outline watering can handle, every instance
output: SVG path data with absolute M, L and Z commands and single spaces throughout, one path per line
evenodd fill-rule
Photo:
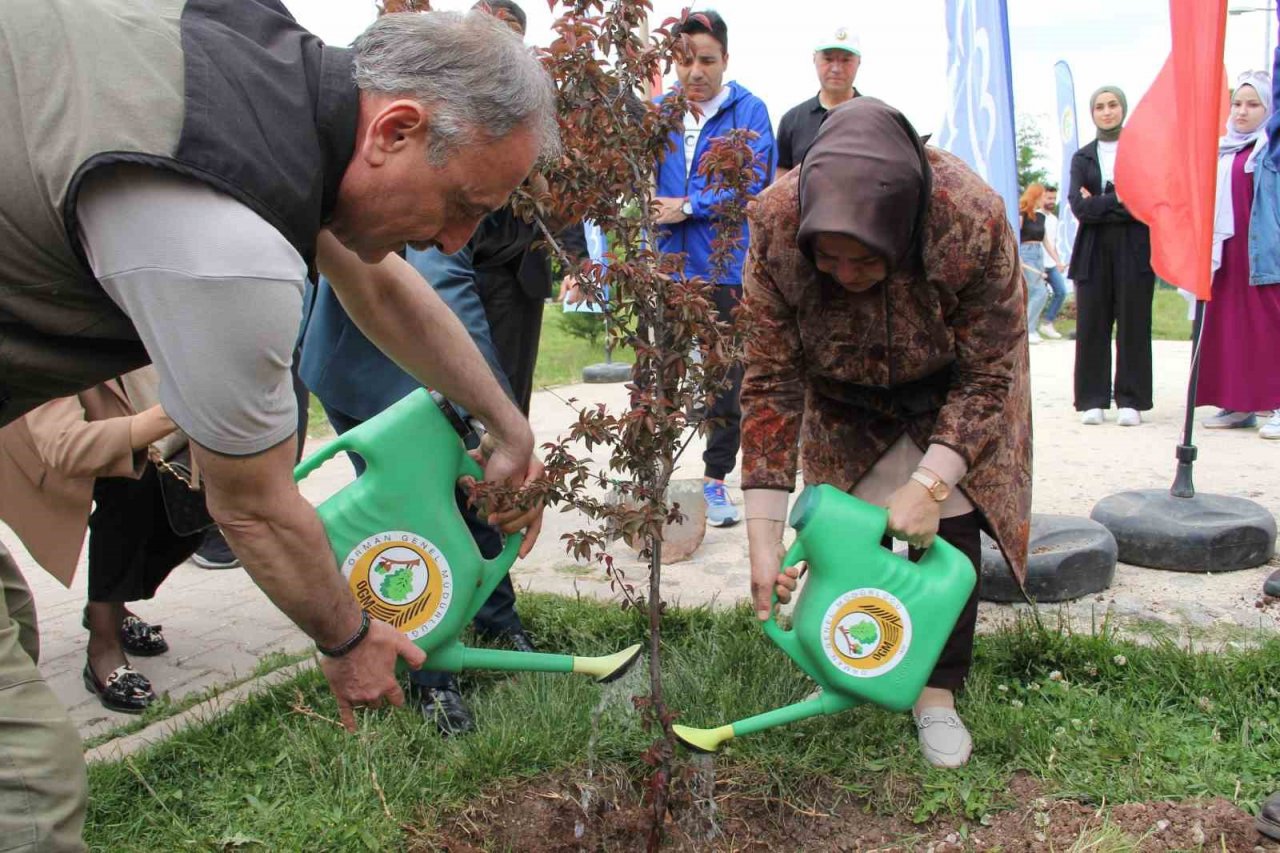
M 932 568 L 941 568 L 952 563 L 959 558 L 963 558 L 965 563 L 971 562 L 957 548 L 941 537 L 935 536 L 933 542 L 916 564 L 918 568 L 928 570 Z
M 769 616 L 762 624 L 763 629 L 767 636 L 786 653 L 794 659 L 798 649 L 798 638 L 794 631 L 782 629 L 776 622 L 776 607 L 778 600 L 775 583 L 775 588 L 771 590 L 771 603 Z M 802 540 L 798 538 L 784 556 L 780 570 L 783 571 L 805 560 Z
M 495 587 L 498 579 L 507 574 L 517 557 L 525 535 L 520 532 L 504 536 L 504 546 L 501 552 L 493 558 L 484 561 L 483 577 L 486 581 L 485 586 L 491 588 L 487 581 L 493 579 Z M 484 472 L 480 465 L 469 454 L 463 453 L 461 457 L 457 476 L 471 476 L 477 481 L 482 481 Z
M 325 462 L 334 457 L 337 453 L 352 449 L 345 433 L 323 447 L 318 451 L 305 459 L 295 467 L 294 474 L 295 482 L 300 482 L 312 473 Z

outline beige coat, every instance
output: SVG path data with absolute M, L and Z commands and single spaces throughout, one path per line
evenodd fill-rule
M 74 396 L 57 399 L 40 406 L 0 430 L 0 518 L 13 529 L 39 564 L 67 587 L 71 584 L 85 539 L 96 477 L 140 477 L 146 465 L 146 452 L 132 449 L 130 437 L 131 416 L 135 413 L 118 380 L 111 380 Z

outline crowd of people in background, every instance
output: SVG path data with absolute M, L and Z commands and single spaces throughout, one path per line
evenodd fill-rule
M 181 70 L 190 37 L 238 83 L 219 95 L 247 115 L 279 110 L 307 162 L 276 208 L 259 204 L 278 190 L 253 139 L 230 141 L 204 125 L 181 85 L 166 112 L 132 120 L 124 102 L 69 107 L 93 133 L 83 150 L 56 152 L 57 197 L 8 198 L 0 222 L 34 221 L 71 194 L 71 220 L 93 275 L 81 276 L 70 307 L 14 303 L 34 317 L 21 366 L 0 362 L 0 463 L 31 488 L 0 493 L 0 513 L 43 567 L 68 583 L 88 530 L 89 589 L 85 686 L 111 710 L 142 712 L 157 692 L 127 658 L 167 652 L 163 631 L 130 611 L 200 546 L 210 567 L 245 565 L 272 599 L 316 640 L 345 725 L 354 727 L 352 707 L 404 702 L 391 663 L 423 658 L 397 631 L 359 612 L 332 564 L 296 555 L 328 552 L 318 522 L 291 479 L 309 388 L 339 434 L 375 416 L 406 393 L 429 383 L 490 428 L 490 475 L 518 486 L 540 473 L 527 421 L 544 303 L 551 295 L 551 264 L 534 228 L 505 205 L 512 190 L 556 144 L 550 80 L 521 44 L 526 16 L 514 0 L 481 0 L 479 15 L 387 16 L 349 50 L 306 51 L 310 36 L 282 17 L 255 15 L 254 4 L 203 12 L 219 24 L 169 38 L 172 67 Z M 962 161 L 922 139 L 898 109 L 856 89 L 863 48 L 849 26 L 823 27 L 812 44 L 818 94 L 784 113 L 775 136 L 765 103 L 728 76 L 729 26 L 716 11 L 698 10 L 675 27 L 685 39 L 675 86 L 694 106 L 655 165 L 658 247 L 684 256 L 679 275 L 707 277 L 723 321 L 745 303 L 764 325 L 709 410 L 703 491 L 709 525 L 746 524 L 753 600 L 762 619 L 796 588 L 796 572 L 777 572 L 788 501 L 799 466 L 807 483 L 829 483 L 888 509 L 888 536 L 907 542 L 914 560 L 941 534 L 981 566 L 980 532 L 989 532 L 1019 579 L 1026 571 L 1031 496 L 1030 346 L 1065 337 L 1055 326 L 1075 282 L 1074 405 L 1083 424 L 1135 426 L 1153 406 L 1151 237 L 1115 191 L 1115 159 L 1129 105 L 1121 89 L 1104 85 L 1088 101 L 1098 137 L 1073 155 L 1065 196 L 1079 228 L 1068 258 L 1058 243 L 1057 186 L 1023 187 L 1014 234 L 999 196 Z M 1206 427 L 1259 428 L 1262 438 L 1280 438 L 1280 373 L 1266 356 L 1280 328 L 1280 187 L 1265 131 L 1274 93 L 1269 75 L 1251 71 L 1238 79 L 1220 155 L 1212 301 L 1203 314 L 1200 404 L 1220 407 Z M 0 768 L 0 786 L 29 792 L 43 837 L 76 837 L 83 814 L 83 768 L 65 720 L 40 679 L 31 600 L 14 562 L 0 548 L 0 692 L 25 687 L 35 775 Z M 976 588 L 912 714 L 922 756 L 937 768 L 965 765 L 974 746 L 955 704 L 970 668 L 978 594 Z M 710 268 L 718 198 L 696 166 L 713 139 L 736 129 L 753 131 L 756 197 L 741 247 L 726 265 Z M 402 93 L 399 67 L 426 45 L 470 83 L 447 92 L 422 79 L 423 100 L 481 135 L 446 139 Z M 474 727 L 454 675 L 414 673 L 408 697 L 445 736 Z M 486 519 L 457 495 L 480 551 L 496 554 L 502 533 L 527 530 L 523 556 L 537 539 L 542 510 L 514 509 Z M 508 578 L 475 621 L 489 641 L 532 652 Z M 175 475 L 206 478 L 207 524 L 185 527 L 162 489 Z M 29 280 L 41 285 L 82 264 L 54 232 Z M 281 104 L 235 75 L 264 73 L 292 49 Z M 230 52 L 222 32 L 253 32 L 291 48 Z M 121 337 L 94 351 L 67 315 L 99 311 L 98 341 Z M 561 223 L 561 245 L 587 256 L 582 224 Z M 724 486 L 741 453 L 744 500 L 741 511 Z M 134 37 L 98 20 L 101 38 L 131 45 Z M 173 81 L 151 65 L 128 73 Z M 139 153 L 112 161 L 126 137 Z M 421 343 L 421 328 L 439 329 L 439 341 Z M 210 229 L 229 244 L 207 252 Z M 68 39 L 93 37 L 74 21 Z M 171 240 L 139 238 L 147 227 Z M 303 289 L 307 269 L 323 274 Z

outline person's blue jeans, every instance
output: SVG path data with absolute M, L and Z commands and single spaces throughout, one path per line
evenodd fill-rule
M 1052 323 L 1059 314 L 1068 294 L 1066 283 L 1061 271 L 1055 266 L 1051 266 L 1046 271 L 1048 275 L 1048 283 L 1052 291 L 1052 296 L 1043 314 L 1042 323 Z
M 505 575 L 475 616 L 473 623 L 478 633 L 487 637 L 494 637 L 524 629 L 515 608 L 515 592 L 509 575 Z M 500 532 L 479 519 L 475 510 L 467 506 L 465 493 L 458 489 L 457 496 L 459 509 L 483 557 L 488 560 L 496 557 L 504 547 Z M 453 673 L 424 670 L 410 670 L 409 680 L 412 685 L 422 688 L 438 688 L 451 685 L 455 677 Z M 359 425 L 362 421 L 330 407 L 321 401 L 326 416 L 337 433 L 341 434 Z M 365 469 L 365 461 L 356 454 L 347 454 L 358 477 Z
M 1029 334 L 1036 333 L 1039 325 L 1041 315 L 1049 298 L 1049 290 L 1044 279 L 1044 258 L 1043 243 L 1024 243 L 1020 245 L 1019 253 L 1023 268 L 1023 274 L 1027 284 L 1028 298 L 1028 313 L 1027 328 Z

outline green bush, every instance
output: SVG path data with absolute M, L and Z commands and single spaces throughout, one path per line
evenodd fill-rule
M 559 321 L 561 328 L 570 336 L 588 341 L 592 346 L 596 345 L 604 335 L 604 324 L 603 315 L 599 313 L 577 312 L 566 312 L 561 314 Z

